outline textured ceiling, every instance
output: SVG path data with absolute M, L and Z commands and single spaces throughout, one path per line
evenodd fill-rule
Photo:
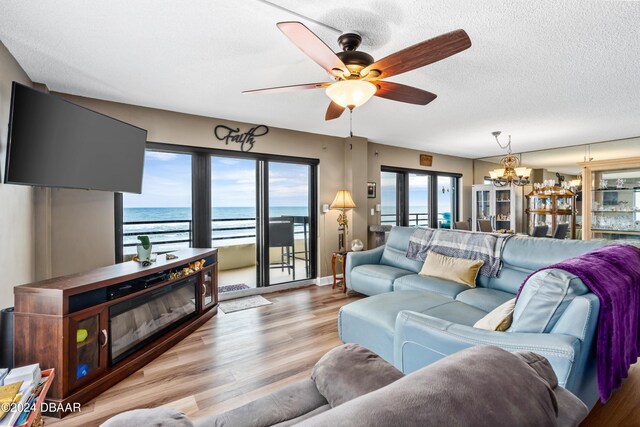
M 376 98 L 353 112 L 354 133 L 376 142 L 475 158 L 498 154 L 499 150 L 490 132 L 496 129 L 513 135 L 515 152 L 640 136 L 640 48 L 640 2 L 590 1 L 400 1 L 364 0 L 308 2 L 289 0 L 272 0 L 279 5 L 341 30 L 356 30 L 364 36 L 362 48 L 377 59 L 412 44 L 458 28 L 466 29 L 474 45 L 468 50 L 437 63 L 388 79 L 437 93 L 438 98 L 427 106 L 414 106 Z M 139 105 L 337 136 L 348 136 L 348 115 L 329 123 L 323 120 L 329 100 L 321 90 L 277 94 L 241 95 L 241 90 L 329 80 L 325 72 L 296 48 L 275 26 L 275 22 L 301 18 L 257 0 L 216 1 L 116 0 L 101 2 L 81 0 L 3 0 L 0 7 L 0 38 L 33 80 L 47 84 L 51 90 Z M 337 34 L 326 27 L 302 20 L 331 47 L 337 51 Z

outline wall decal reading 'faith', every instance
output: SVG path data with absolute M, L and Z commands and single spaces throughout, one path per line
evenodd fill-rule
M 217 139 L 221 141 L 225 141 L 226 146 L 230 142 L 234 142 L 241 145 L 240 147 L 242 152 L 249 152 L 253 147 L 255 142 L 255 138 L 266 135 L 269 131 L 268 127 L 264 125 L 259 125 L 250 129 L 244 133 L 240 133 L 240 128 L 233 128 L 222 125 L 217 125 L 214 129 L 214 134 Z

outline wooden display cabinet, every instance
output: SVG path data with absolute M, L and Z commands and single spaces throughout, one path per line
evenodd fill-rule
M 52 384 L 47 400 L 64 405 L 74 402 L 84 403 L 134 372 L 184 338 L 216 314 L 218 304 L 217 249 L 186 249 L 175 253 L 177 260 L 166 260 L 166 256 L 159 256 L 157 262 L 146 268 L 134 261 L 105 267 L 91 271 L 15 287 L 14 353 L 16 366 L 37 363 L 42 366 L 55 368 L 57 374 Z M 202 259 L 206 261 L 203 268 L 195 272 L 177 274 L 194 262 Z

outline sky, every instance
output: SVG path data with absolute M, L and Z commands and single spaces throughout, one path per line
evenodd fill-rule
M 123 198 L 124 207 L 191 207 L 191 155 L 184 154 L 147 151 L 145 158 L 142 195 L 124 193 Z M 255 207 L 256 199 L 256 160 L 221 157 L 212 157 L 211 173 L 212 207 Z M 269 192 L 270 206 L 307 206 L 309 197 L 308 189 L 309 173 L 309 166 L 276 162 L 269 162 Z

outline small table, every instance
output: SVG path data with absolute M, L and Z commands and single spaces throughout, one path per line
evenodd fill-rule
M 332 266 L 333 281 L 332 288 L 333 289 L 340 283 L 342 284 L 343 292 L 345 294 L 347 289 L 346 282 L 345 272 L 346 264 L 346 257 L 348 252 L 344 251 L 339 251 L 332 254 L 331 266 Z M 341 274 L 336 274 L 336 261 L 341 262 Z

